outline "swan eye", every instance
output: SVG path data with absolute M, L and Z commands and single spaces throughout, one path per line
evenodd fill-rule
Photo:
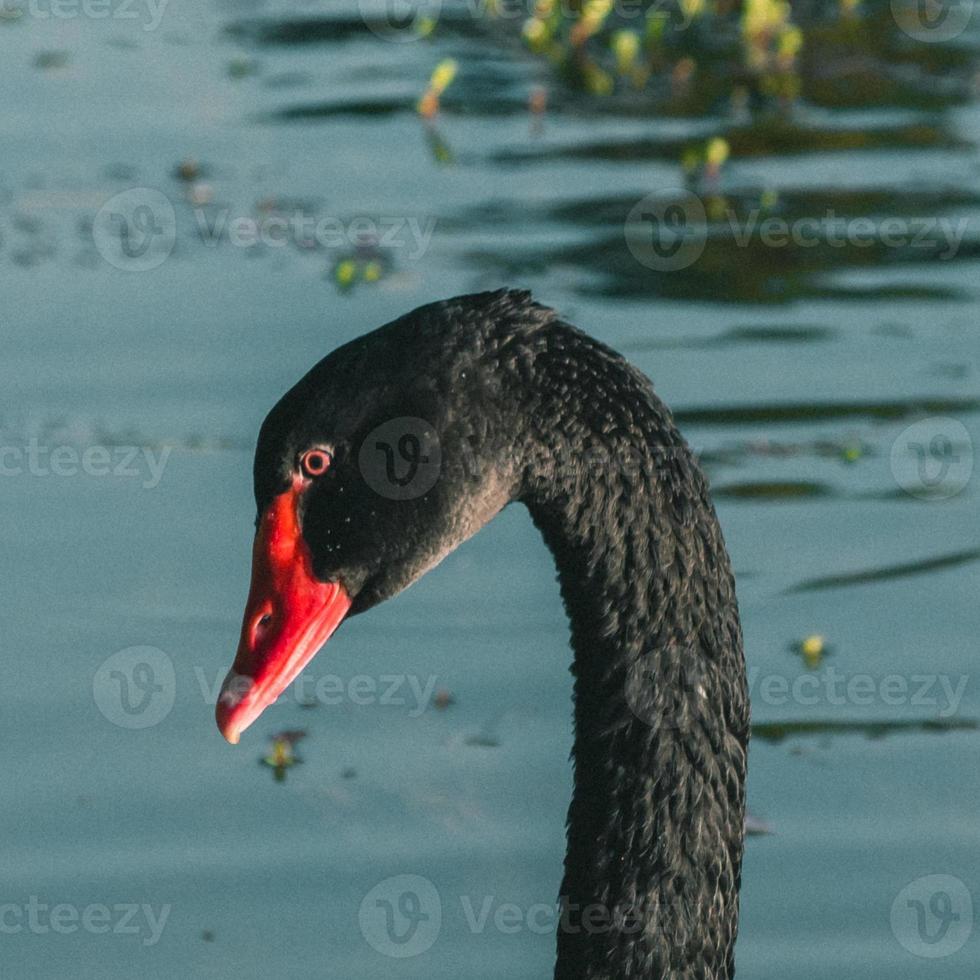
M 307 477 L 314 478 L 320 476 L 327 471 L 331 462 L 331 454 L 325 450 L 319 449 L 312 449 L 305 452 L 302 456 L 300 462 L 301 468 L 303 472 Z

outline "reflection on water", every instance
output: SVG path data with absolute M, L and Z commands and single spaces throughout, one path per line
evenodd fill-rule
M 249 458 L 260 420 L 284 389 L 329 349 L 428 299 L 503 284 L 526 286 L 649 372 L 709 472 L 739 581 L 754 707 L 749 803 L 768 833 L 748 842 L 739 975 L 816 980 L 855 976 L 974 978 L 980 932 L 930 965 L 889 915 L 899 895 L 939 874 L 977 890 L 977 565 L 975 445 L 980 437 L 977 349 L 980 194 L 977 23 L 917 21 L 914 3 L 685 3 L 630 20 L 616 4 L 432 4 L 403 17 L 361 2 L 331 9 L 281 0 L 193 5 L 174 0 L 160 15 L 43 18 L 13 1 L 0 7 L 3 160 L 0 164 L 2 535 L 5 547 L 5 876 L 0 902 L 170 908 L 158 943 L 91 931 L 5 934 L 0 953 L 3 976 L 144 977 L 546 977 L 554 960 L 551 934 L 471 930 L 452 909 L 487 895 L 525 907 L 553 901 L 560 880 L 570 738 L 566 629 L 549 558 L 525 515 L 510 510 L 407 595 L 347 624 L 308 680 L 344 697 L 288 696 L 235 751 L 213 731 L 213 698 L 237 639 L 253 521 Z M 439 940 L 416 960 L 379 954 L 358 927 L 358 908 L 377 885 L 404 873 L 432 881 L 445 909 Z M 160 719 L 141 729 L 90 692 L 110 656 L 149 648 L 166 670 L 142 679 Z M 348 695 L 396 674 L 440 693 L 429 703 L 385 703 Z M 872 697 L 791 692 L 832 668 L 849 682 L 871 678 Z M 430 121 L 418 118 L 419 99 L 446 58 L 458 64 Z M 787 649 L 814 635 L 833 656 L 820 671 Z M 916 697 L 920 677 L 957 704 Z M 137 450 L 135 476 L 111 473 L 128 450 Z
M 793 587 L 790 591 L 794 592 L 838 588 L 856 584 L 876 582 L 894 578 L 924 574 L 974 562 L 980 558 L 980 549 L 973 549 L 893 566 L 863 570 L 846 574 L 823 577 L 807 580 Z

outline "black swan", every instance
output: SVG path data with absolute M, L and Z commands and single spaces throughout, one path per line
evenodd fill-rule
M 513 500 L 525 504 L 555 558 L 574 651 L 574 791 L 567 820 L 567 844 L 555 980 L 726 980 L 734 975 L 749 717 L 741 632 L 730 565 L 704 477 L 648 380 L 615 352 L 562 320 L 522 291 L 500 290 L 427 305 L 332 352 L 274 406 L 259 434 L 254 466 L 257 519 L 252 578 L 239 649 L 216 708 L 219 728 L 232 743 L 301 671 L 346 615 L 362 612 L 410 585 Z M 374 433 L 392 421 L 424 427 L 399 449 L 405 459 L 438 461 L 436 477 L 413 493 L 396 473 L 387 488 L 364 462 L 393 448 Z

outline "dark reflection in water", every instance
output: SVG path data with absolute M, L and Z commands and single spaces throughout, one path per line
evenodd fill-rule
M 795 481 L 763 482 L 759 481 L 724 485 L 711 487 L 714 498 L 744 500 L 784 500 L 806 498 L 836 497 L 840 494 L 828 484 L 809 481 Z
M 916 399 L 872 402 L 800 403 L 781 403 L 765 405 L 733 405 L 704 408 L 679 408 L 673 413 L 676 420 L 685 425 L 743 425 L 749 423 L 783 423 L 858 418 L 884 420 L 897 420 L 924 415 L 952 414 L 977 411 L 980 406 L 980 398 L 922 398 Z
M 973 719 L 945 718 L 923 720 L 865 721 L 793 721 L 770 723 L 757 723 L 752 726 L 752 739 L 766 742 L 779 743 L 789 738 L 809 736 L 862 735 L 868 738 L 878 739 L 897 734 L 944 734 L 952 732 L 975 731 L 980 730 L 980 722 Z
M 845 587 L 852 585 L 866 584 L 925 574 L 936 571 L 944 570 L 975 562 L 980 558 L 980 549 L 971 549 L 945 555 L 889 566 L 863 570 L 855 572 L 809 579 L 787 590 L 788 594 Z

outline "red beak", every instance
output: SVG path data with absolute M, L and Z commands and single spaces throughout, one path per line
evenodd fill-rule
M 342 584 L 318 581 L 313 573 L 311 556 L 302 534 L 296 509 L 303 484 L 298 479 L 293 488 L 276 497 L 262 516 L 254 542 L 251 587 L 246 606 L 239 646 L 233 666 L 223 684 L 216 708 L 217 725 L 228 742 L 237 744 L 241 732 L 254 722 L 266 707 L 272 704 L 305 667 L 339 625 L 352 603 Z

